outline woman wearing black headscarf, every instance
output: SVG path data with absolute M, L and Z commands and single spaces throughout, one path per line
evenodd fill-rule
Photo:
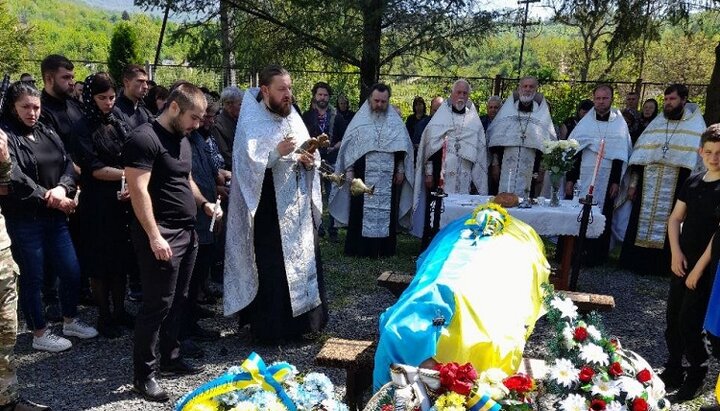
M 132 210 L 128 192 L 124 186 L 124 174 L 121 159 L 121 152 L 129 132 L 129 126 L 113 113 L 116 94 L 113 79 L 106 73 L 100 72 L 86 78 L 83 93 L 83 103 L 84 118 L 80 126 L 78 156 L 81 169 L 81 191 L 78 211 L 84 230 L 86 240 L 81 246 L 88 260 L 93 294 L 99 306 L 98 331 L 107 338 L 116 338 L 122 334 L 119 326 L 134 327 L 134 318 L 125 311 L 124 302 L 127 275 L 137 268 L 129 233 L 129 226 L 132 216 Z

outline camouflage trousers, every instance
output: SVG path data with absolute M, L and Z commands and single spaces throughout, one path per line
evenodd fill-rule
M 17 381 L 13 356 L 16 339 L 18 323 L 17 318 L 17 267 L 14 262 L 9 248 L 0 251 L 0 406 L 15 401 L 18 395 L 17 390 Z

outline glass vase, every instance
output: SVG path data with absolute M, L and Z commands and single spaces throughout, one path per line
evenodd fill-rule
M 552 207 L 559 207 L 560 203 L 559 192 L 562 178 L 562 174 L 554 173 L 550 172 L 551 192 L 551 196 L 549 206 Z

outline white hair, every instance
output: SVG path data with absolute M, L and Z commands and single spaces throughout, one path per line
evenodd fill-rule
M 459 79 L 455 81 L 452 86 L 452 90 L 455 90 L 456 86 L 460 85 L 461 84 L 466 85 L 468 89 L 468 95 L 472 90 L 470 83 L 467 80 L 463 79 Z
M 241 102 L 244 95 L 244 91 L 235 86 L 229 86 L 224 89 L 221 93 L 220 100 L 221 104 L 225 104 L 227 102 Z

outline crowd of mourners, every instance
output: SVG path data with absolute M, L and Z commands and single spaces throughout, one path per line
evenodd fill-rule
M 169 399 L 154 379 L 159 345 L 161 371 L 189 375 L 203 370 L 185 360 L 204 355 L 198 341 L 217 341 L 221 333 L 201 327 L 198 322 L 215 314 L 208 306 L 223 297 L 209 282 L 223 283 L 227 227 L 224 216 L 235 217 L 229 190 L 257 187 L 257 192 L 241 195 L 257 227 L 268 228 L 264 242 L 252 228 L 254 272 L 261 279 L 250 286 L 260 298 L 288 299 L 286 309 L 296 318 L 321 307 L 316 326 L 302 327 L 302 331 L 321 329 L 327 319 L 321 263 L 311 277 L 319 284 L 318 297 L 307 309 L 298 309 L 288 291 L 272 297 L 263 282 L 264 272 L 274 270 L 269 252 L 284 253 L 280 239 L 303 232 L 288 232 L 284 218 L 275 211 L 282 205 L 278 160 L 299 153 L 288 175 L 295 173 L 298 187 L 313 179 L 314 167 L 349 181 L 388 178 L 386 187 L 376 182 L 374 196 L 349 196 L 348 188 L 325 179 L 319 192 L 330 213 L 318 223 L 317 234 L 338 242 L 338 227 L 347 227 L 345 254 L 374 258 L 395 254 L 397 233 L 405 227 L 427 247 L 437 227 L 430 213 L 438 190 L 451 194 L 515 194 L 521 197 L 547 196 L 549 187 L 542 164 L 543 142 L 573 138 L 579 142 L 575 165 L 563 178 L 562 194 L 569 200 L 586 194 L 592 173 L 599 169 L 595 198 L 607 221 L 604 234 L 588 243 L 584 261 L 589 265 L 605 263 L 613 243 L 622 243 L 620 265 L 634 271 L 659 275 L 672 272 L 666 338 L 670 354 L 661 378 L 684 400 L 696 397 L 707 372 L 708 353 L 703 342 L 702 329 L 717 333 L 704 319 L 716 300 L 711 294 L 718 256 L 714 233 L 720 221 L 720 127 L 707 128 L 696 106 L 688 102 L 688 88 L 678 83 L 666 88 L 662 108 L 655 99 L 647 99 L 638 111 L 639 94 L 627 93 L 622 111 L 612 107 L 616 92 L 608 85 L 598 85 L 589 99 L 578 102 L 576 114 L 555 126 L 536 78 L 522 77 L 518 89 L 506 99 L 490 96 L 483 116 L 470 100 L 471 86 L 465 79 L 454 82 L 449 97 L 433 97 L 429 109 L 421 96 L 412 101 L 413 113 L 404 121 L 390 105 L 391 87 L 377 83 L 355 113 L 345 95 L 334 96 L 330 85 L 321 81 L 312 88 L 312 100 L 303 114 L 300 133 L 283 105 L 292 98 L 289 73 L 277 67 L 263 73 L 260 93 L 228 86 L 219 93 L 180 80 L 168 88 L 155 84 L 141 65 L 127 65 L 118 80 L 101 71 L 76 82 L 73 63 L 61 55 L 50 55 L 41 62 L 42 85 L 25 73 L 6 90 L 0 120 L 0 202 L 5 228 L 0 235 L 0 288 L 10 292 L 18 281 L 19 304 L 36 350 L 58 352 L 72 348 L 71 338 L 117 338 L 134 328 L 134 389 L 150 401 Z M 243 100 L 264 105 L 287 137 L 264 153 L 265 177 L 244 175 L 243 149 L 251 163 L 255 159 L 252 146 L 234 147 Z M 14 384 L 0 385 L 0 410 L 50 409 L 20 398 Z M 11 363 L 17 320 L 4 329 L 0 382 L 14 374 Z M 292 132 L 314 137 L 327 134 L 330 143 L 318 149 L 322 164 L 293 143 Z M 225 314 L 240 311 L 240 325 L 269 322 L 250 301 L 232 307 L 225 302 Z M 97 321 L 93 326 L 78 319 L 78 305 L 97 305 Z M 126 300 L 143 302 L 137 319 L 125 309 Z M 248 109 L 246 125 L 265 115 Z M 294 267 L 287 263 L 280 270 L 289 278 Z M 50 328 L 51 322 L 62 322 L 61 333 Z M 280 190 L 269 201 L 266 188 Z M 172 281 L 152 279 L 148 273 L 156 273 Z M 0 312 L 9 317 L 11 310 L 4 306 Z M 302 178 L 298 163 L 309 173 Z

